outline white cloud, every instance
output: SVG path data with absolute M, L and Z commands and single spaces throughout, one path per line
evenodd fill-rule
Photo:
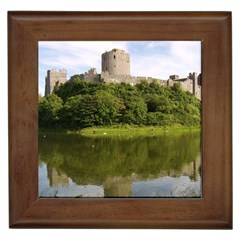
M 90 67 L 95 67 L 99 73 L 101 70 L 101 54 L 106 51 L 109 51 L 109 49 L 118 48 L 128 51 L 127 46 L 127 42 L 109 41 L 95 41 L 97 42 L 89 41 L 40 41 L 39 44 L 39 91 L 43 96 L 44 94 L 45 77 L 48 70 L 54 68 L 58 69 L 67 68 L 68 78 L 73 75 L 82 73 L 88 70 Z
M 183 67 L 188 69 L 190 71 L 196 71 L 200 72 L 201 70 L 201 43 L 199 42 L 190 42 L 174 41 L 176 42 L 171 42 L 171 55 L 174 56 L 175 59 L 180 62 Z
M 147 44 L 148 49 L 149 48 L 162 47 L 166 47 L 169 43 L 165 41 L 152 41 L 148 43 Z
M 146 76 L 164 79 L 168 79 L 169 75 L 176 74 L 185 77 L 191 72 L 201 72 L 201 46 L 200 42 L 192 41 L 162 41 L 140 42 L 134 45 L 134 42 L 104 41 L 43 41 L 39 43 L 39 93 L 44 94 L 45 77 L 48 70 L 54 68 L 59 69 L 66 68 L 68 73 L 68 78 L 73 75 L 82 73 L 88 70 L 92 67 L 95 67 L 100 74 L 101 70 L 101 54 L 114 48 L 119 48 L 131 53 L 131 75 L 136 76 Z
M 176 74 L 181 76 L 179 77 L 184 77 L 188 76 L 189 72 L 195 72 L 200 73 L 201 69 L 201 46 L 200 42 L 178 41 L 172 41 L 168 43 L 169 52 L 163 54 L 159 52 L 150 56 L 141 56 L 141 58 L 138 56 L 133 56 L 131 59 L 131 69 L 132 75 L 150 76 L 162 79 L 168 79 L 170 75 Z M 164 46 L 167 42 L 150 42 L 146 47 L 153 48 L 157 48 L 160 46 Z
M 64 68 L 68 69 L 70 68 L 78 71 L 75 73 L 82 73 L 81 69 L 87 67 L 96 67 L 99 72 L 100 70 L 101 58 L 101 54 L 106 51 L 113 48 L 119 48 L 127 50 L 126 46 L 127 46 L 126 42 L 104 42 L 99 41 L 93 42 L 86 41 L 70 42 L 59 42 L 40 42 L 39 45 L 41 49 L 45 54 L 49 49 L 50 53 L 42 58 L 40 57 L 40 65 L 50 66 L 58 68 Z

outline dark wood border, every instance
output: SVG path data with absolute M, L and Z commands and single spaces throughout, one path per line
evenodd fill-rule
M 231 68 L 231 12 L 101 12 L 8 12 L 9 84 L 9 172 L 10 194 L 10 227 L 15 228 L 56 227 L 79 228 L 217 228 L 232 229 L 232 134 L 231 81 L 232 77 Z M 202 74 L 203 84 L 202 105 L 203 113 L 202 117 L 203 129 L 202 133 L 203 179 L 203 199 L 197 199 L 97 199 L 38 199 L 38 113 L 37 109 L 38 99 L 38 44 L 39 40 L 198 40 L 202 41 Z

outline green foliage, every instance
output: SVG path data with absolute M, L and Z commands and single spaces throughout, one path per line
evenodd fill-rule
M 170 126 L 175 124 L 176 123 L 174 117 L 174 115 L 170 114 L 165 114 L 161 112 L 149 112 L 147 115 L 147 125 L 158 126 Z
M 100 90 L 93 95 L 86 94 L 84 95 L 78 95 L 68 98 L 62 110 L 62 118 L 65 128 L 77 129 L 86 127 L 103 125 L 104 126 L 113 125 L 111 124 L 117 123 L 122 114 L 121 113 L 124 109 L 124 104 L 116 97 L 105 91 Z
M 81 128 L 92 126 L 95 124 L 96 101 L 96 97 L 88 94 L 84 95 L 77 95 L 69 98 L 65 104 L 62 112 L 62 116 L 64 120 L 64 127 L 68 127 L 76 129 Z
M 148 94 L 145 99 L 145 100 L 147 104 L 148 112 L 160 112 L 166 114 L 168 114 L 172 112 L 172 106 L 171 102 L 169 98 L 163 95 L 153 94 Z
M 97 91 L 95 95 L 96 97 L 96 109 L 95 118 L 96 120 L 95 125 L 101 125 L 106 126 L 111 125 L 115 123 L 118 123 L 121 118 L 124 111 L 125 111 L 125 107 L 122 101 L 118 98 L 111 94 L 106 91 Z
M 127 124 L 144 125 L 146 124 L 147 110 L 147 105 L 144 100 L 143 98 L 136 96 L 129 96 L 125 99 L 124 103 L 126 107 L 126 110 L 123 116 L 122 121 L 122 122 Z
M 44 162 L 55 169 L 59 172 L 65 172 L 76 184 L 97 183 L 101 184 L 110 176 L 130 176 L 133 172 L 139 175 L 149 177 L 149 175 L 158 177 L 161 171 L 166 172 L 177 172 L 181 173 L 182 167 L 190 163 L 197 158 L 200 151 L 200 142 L 199 131 L 193 132 L 176 133 L 166 134 L 156 137 L 151 136 L 145 137 L 138 136 L 132 137 L 101 137 L 97 138 L 85 137 L 77 135 L 61 134 L 47 134 L 46 139 L 40 134 L 39 141 L 39 156 L 40 162 Z
M 80 79 L 80 76 L 76 75 L 72 77 L 71 78 L 71 79 L 64 84 L 59 85 L 59 86 L 54 89 L 54 94 L 55 94 L 61 98 L 65 102 L 70 97 L 75 96 L 80 94 L 82 95 L 89 94 L 91 95 L 95 93 L 96 91 L 105 89 L 105 84 L 101 83 L 93 82 L 87 82 Z
M 39 126 L 42 128 L 50 128 L 59 127 L 76 130 L 93 126 L 110 126 L 114 124 L 144 125 L 155 126 L 171 126 L 175 125 L 190 126 L 199 126 L 201 122 L 201 118 L 200 114 L 201 108 L 201 102 L 194 96 L 191 93 L 183 91 L 180 84 L 175 84 L 170 88 L 160 86 L 156 80 L 148 84 L 145 80 L 134 86 L 127 83 L 113 84 L 105 84 L 104 80 L 100 82 L 87 82 L 82 80 L 77 75 L 72 77 L 69 81 L 64 84 L 58 86 L 54 89 L 54 93 L 39 99 Z
M 42 97 L 39 101 L 39 126 L 42 127 L 48 127 L 53 128 L 57 126 L 58 126 L 60 118 L 60 111 L 61 111 L 63 106 L 62 103 L 63 103 L 62 99 L 55 95 L 55 94 L 51 94 L 46 97 Z

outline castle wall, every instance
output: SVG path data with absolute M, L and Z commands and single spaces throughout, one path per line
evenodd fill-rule
M 194 93 L 195 86 L 193 85 L 196 84 L 192 81 L 194 80 L 188 79 L 186 81 L 180 82 L 181 85 L 183 90 L 188 91 L 192 93 Z
M 197 84 L 195 87 L 195 92 L 193 93 L 200 101 L 201 99 L 201 86 Z
M 195 80 L 190 79 L 186 80 L 187 81 L 181 83 L 182 88 L 184 91 L 188 91 L 192 93 L 194 95 L 199 99 L 201 100 L 201 86 L 199 85 L 198 84 Z
M 159 85 L 162 86 L 169 87 L 173 86 L 176 82 L 180 83 L 183 90 L 188 91 L 194 95 L 201 100 L 201 73 L 198 77 L 197 73 L 189 73 L 189 77 L 180 79 L 178 75 L 171 75 L 167 81 L 150 77 L 138 76 L 130 76 L 130 54 L 120 49 L 113 49 L 112 51 L 106 52 L 102 54 L 102 70 L 101 74 L 98 74 L 95 68 L 91 68 L 89 71 L 79 75 L 81 80 L 82 79 L 88 82 L 99 82 L 103 79 L 105 83 L 119 83 L 123 82 L 135 85 L 139 83 L 143 80 L 150 83 L 156 80 Z M 45 97 L 52 92 L 55 86 L 65 83 L 67 80 L 66 76 L 68 72 L 64 69 L 59 71 L 54 70 L 48 70 L 47 73 L 45 88 Z
M 126 75 L 130 75 L 130 55 L 126 52 L 124 50 L 116 49 L 111 50 L 113 51 L 106 52 L 102 54 L 102 72 L 107 72 L 110 74 L 119 75 L 117 76 Z
M 54 69 L 47 71 L 47 77 L 45 79 L 45 96 L 52 93 L 55 86 L 59 85 L 60 84 L 64 84 L 67 80 L 67 73 L 66 69 L 64 69 L 57 71 Z
M 189 73 L 189 76 L 186 78 L 179 79 L 179 76 L 177 75 L 172 75 L 170 76 L 168 81 L 167 82 L 167 86 L 170 87 L 174 85 L 174 83 L 180 83 L 181 86 L 184 91 L 187 91 L 191 93 L 197 97 L 197 98 L 201 100 L 201 85 L 200 76 L 201 75 L 197 76 L 197 73 L 193 72 L 195 73 Z
M 85 74 L 80 74 L 80 78 L 88 82 L 98 82 L 103 79 L 105 83 L 119 83 L 123 82 L 128 83 L 132 85 L 135 85 L 141 82 L 141 81 L 145 81 L 149 83 L 150 83 L 156 80 L 159 85 L 163 86 L 167 86 L 167 81 L 165 80 L 156 79 L 151 77 L 140 76 L 134 77 L 136 76 L 124 75 L 120 75 L 110 74 L 107 72 L 103 72 L 100 74 L 99 75 L 96 71 L 96 69 L 90 69 L 89 71 L 84 73 Z
M 149 83 L 150 83 L 156 80 L 158 84 L 159 84 L 162 86 L 167 86 L 167 81 L 153 78 L 152 77 L 136 76 L 138 77 L 128 75 L 122 76 L 124 75 L 118 75 L 110 74 L 107 72 L 102 72 L 101 75 L 101 79 L 103 79 L 105 83 L 119 83 L 123 82 L 128 83 L 132 85 L 135 85 L 141 82 L 141 81 L 145 81 Z

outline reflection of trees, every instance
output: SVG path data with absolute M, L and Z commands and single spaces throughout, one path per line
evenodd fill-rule
M 49 166 L 53 167 L 59 172 L 64 172 L 75 182 L 79 184 L 101 183 L 109 176 L 128 176 L 133 173 L 144 176 L 158 176 L 163 171 L 168 171 L 173 170 L 180 173 L 182 167 L 196 159 L 200 151 L 200 138 L 199 133 L 169 134 L 163 136 L 151 137 L 102 137 L 92 138 L 62 134 L 47 134 L 46 138 L 39 134 L 39 157 L 40 161 L 46 162 Z

